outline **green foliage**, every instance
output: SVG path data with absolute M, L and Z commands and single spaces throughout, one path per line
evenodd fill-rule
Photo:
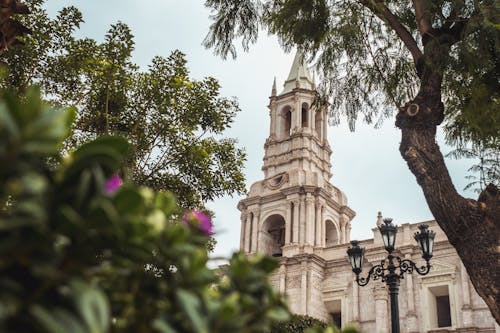
M 178 223 L 179 211 L 172 195 L 166 192 L 155 192 L 148 188 L 125 184 L 118 189 L 106 189 L 107 180 L 117 172 L 127 157 L 129 146 L 123 138 L 104 136 L 86 143 L 60 160 L 58 151 L 69 132 L 74 110 L 53 108 L 43 103 L 35 90 L 29 90 L 26 96 L 17 98 L 7 93 L 0 102 L 0 160 L 9 162 L 0 165 L 0 332 L 88 333 L 121 332 L 261 332 L 268 329 L 271 323 L 288 319 L 289 313 L 282 300 L 267 282 L 268 274 L 278 266 L 271 258 L 257 256 L 249 258 L 238 252 L 233 256 L 221 282 L 207 266 L 207 237 L 195 222 Z M 58 163 L 47 163 L 48 158 L 55 159 Z
M 301 315 L 293 314 L 289 320 L 273 324 L 269 332 L 272 333 L 359 333 L 354 326 L 348 325 L 341 329 L 334 326 L 330 326 L 326 323 L 322 321 L 306 315 Z
M 328 326 L 326 323 L 312 317 L 305 315 L 295 315 L 294 313 L 288 321 L 277 323 L 272 326 L 270 330 L 271 333 L 302 333 L 306 331 L 306 329 L 315 327 L 324 329 Z
M 500 9 L 497 1 L 388 1 L 276 0 L 268 1 L 248 0 L 236 1 L 208 0 L 205 5 L 214 11 L 211 17 L 214 22 L 205 41 L 205 45 L 224 57 L 229 53 L 235 55 L 233 42 L 241 37 L 247 43 L 256 41 L 260 26 L 278 36 L 285 50 L 297 46 L 309 54 L 322 78 L 320 89 L 324 99 L 329 101 L 332 123 L 338 123 L 344 116 L 353 130 L 360 115 L 365 122 L 379 124 L 386 117 L 390 117 L 404 104 L 410 101 L 420 92 L 443 98 L 445 109 L 445 129 L 447 142 L 463 149 L 468 143 L 477 146 L 492 146 L 500 136 Z M 425 81 L 431 71 L 443 80 L 433 92 L 425 91 Z M 419 20 L 415 18 L 416 6 L 423 13 Z
M 461 146 L 468 142 L 481 145 L 492 145 L 500 136 L 500 6 L 494 2 L 485 2 L 477 13 L 470 18 L 464 39 L 451 49 L 444 85 L 449 119 L 446 125 L 447 141 Z
M 70 149 L 101 135 L 117 135 L 125 137 L 132 145 L 124 172 L 137 184 L 145 185 L 157 190 L 168 190 L 176 195 L 180 205 L 185 208 L 202 207 L 205 202 L 224 195 L 244 192 L 245 186 L 242 171 L 246 153 L 238 147 L 235 139 L 223 138 L 224 131 L 231 125 L 239 107 L 235 99 L 220 97 L 220 86 L 216 79 L 209 77 L 199 81 L 190 79 L 185 57 L 181 52 L 175 51 L 168 57 L 154 57 L 147 71 L 142 71 L 131 61 L 134 44 L 133 35 L 127 25 L 118 23 L 111 26 L 102 43 L 89 38 L 77 39 L 73 34 L 83 20 L 81 13 L 75 7 L 68 7 L 61 10 L 56 18 L 50 19 L 42 7 L 44 0 L 28 0 L 28 4 L 33 13 L 23 19 L 23 23 L 33 30 L 33 34 L 24 37 L 25 46 L 10 49 L 7 53 L 1 55 L 1 59 L 7 66 L 9 75 L 0 83 L 4 88 L 21 93 L 28 85 L 35 83 L 40 85 L 46 99 L 59 105 L 73 105 L 77 111 L 71 138 L 66 141 L 66 148 Z
M 418 85 L 415 71 L 407 51 L 399 40 L 384 23 L 358 1 L 331 1 L 323 0 L 311 1 L 277 0 L 266 2 L 265 8 L 257 20 L 280 38 L 284 48 L 288 50 L 297 45 L 305 52 L 315 57 L 316 65 L 323 79 L 322 94 L 330 99 L 331 120 L 336 123 L 342 116 L 346 116 L 353 130 L 359 115 L 363 115 L 365 121 L 369 123 L 381 121 L 382 117 L 392 115 L 395 107 L 400 106 L 416 92 Z M 206 39 L 215 41 L 204 45 L 214 48 L 216 53 L 224 55 L 226 51 L 224 45 L 233 41 L 235 30 L 242 31 L 252 30 L 252 34 L 256 35 L 259 25 L 238 21 L 233 24 L 233 18 L 242 16 L 241 7 L 225 5 L 214 6 L 209 0 L 206 4 L 217 13 L 225 12 L 225 16 L 214 14 L 212 18 L 217 19 Z M 242 1 L 249 7 L 251 2 L 256 10 L 260 5 L 257 0 Z M 217 30 L 213 28 L 215 25 L 226 28 Z M 238 28 L 245 23 L 246 30 Z
M 471 166 L 468 170 L 469 174 L 466 178 L 470 181 L 463 190 L 474 188 L 476 192 L 481 192 L 490 184 L 500 188 L 500 151 L 498 148 L 500 145 L 498 141 L 494 144 L 489 146 L 481 145 L 483 146 L 462 147 L 455 149 L 446 155 L 455 159 L 462 158 L 471 158 L 475 159 L 479 162 Z

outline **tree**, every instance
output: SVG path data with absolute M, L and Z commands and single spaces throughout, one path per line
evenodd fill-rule
M 272 325 L 289 319 L 290 313 L 281 297 L 268 282 L 269 275 L 279 265 L 272 257 L 258 256 L 248 257 L 243 253 L 234 253 L 219 278 L 215 271 L 207 267 L 208 259 L 206 245 L 211 233 L 211 220 L 198 211 L 187 214 L 178 222 L 179 210 L 172 195 L 167 192 L 156 192 L 149 188 L 121 182 L 116 173 L 125 162 L 130 145 L 121 137 L 103 136 L 84 144 L 57 163 L 47 163 L 48 159 L 61 159 L 59 152 L 70 130 L 75 114 L 75 108 L 55 108 L 44 103 L 35 89 L 28 89 L 26 96 L 0 95 L 0 160 L 5 161 L 0 166 L 0 296 L 2 308 L 0 315 L 0 332 L 39 333 L 87 333 L 128 332 L 149 333 L 216 332 L 257 333 L 268 332 Z M 334 333 L 333 327 L 316 333 Z
M 180 212 L 171 194 L 129 184 L 120 185 L 116 173 L 125 161 L 130 147 L 123 138 L 106 136 L 87 142 L 56 164 L 48 164 L 47 159 L 59 159 L 63 140 L 69 135 L 75 109 L 54 108 L 42 102 L 36 90 L 29 89 L 26 96 L 19 97 L 9 94 L 0 97 L 0 180 L 0 294 L 2 309 L 0 316 L 0 332 L 80 333 L 131 332 L 238 332 L 259 333 L 269 328 L 271 323 L 288 319 L 289 313 L 282 299 L 267 282 L 268 275 L 278 266 L 274 259 L 260 256 L 248 258 L 242 253 L 233 254 L 222 281 L 207 266 L 208 259 L 206 245 L 211 231 L 206 217 L 199 213 L 188 215 L 176 223 Z
M 244 50 L 257 40 L 259 27 L 263 26 L 278 36 L 286 50 L 297 45 L 316 60 L 316 66 L 322 75 L 323 96 L 327 96 L 333 118 L 336 122 L 342 114 L 348 117 L 352 129 L 360 113 L 368 123 L 397 111 L 396 126 L 401 129 L 400 153 L 422 189 L 430 210 L 461 258 L 476 290 L 486 303 L 499 324 L 500 322 L 500 252 L 498 246 L 500 235 L 500 196 L 498 187 L 492 184 L 485 187 L 476 200 L 465 198 L 458 193 L 453 184 L 436 140 L 436 128 L 444 122 L 448 142 L 460 148 L 468 145 L 493 147 L 498 153 L 500 129 L 500 38 L 498 1 L 439 1 L 417 0 L 409 1 L 359 0 L 330 1 L 274 0 L 265 2 L 254 0 L 207 0 L 206 5 L 214 11 L 212 28 L 204 43 L 223 56 L 236 55 L 233 41 L 241 38 Z
M 12 18 L 13 15 L 20 14 L 29 14 L 29 10 L 26 4 L 18 2 L 15 0 L 0 0 L 0 53 L 11 46 L 21 43 L 18 37 L 30 32 L 30 30 L 18 21 Z
M 236 140 L 222 137 L 223 133 L 231 124 L 239 109 L 236 99 L 220 97 L 220 86 L 216 79 L 209 77 L 202 80 L 190 79 L 184 54 L 175 50 L 169 57 L 155 57 L 147 71 L 141 71 L 132 61 L 134 42 L 132 32 L 124 23 L 113 24 L 106 35 L 103 44 L 88 38 L 78 39 L 73 36 L 83 19 L 81 13 L 74 7 L 63 8 L 55 19 L 50 19 L 42 7 L 44 0 L 28 0 L 32 14 L 19 19 L 34 32 L 23 38 L 24 46 L 10 49 L 0 56 L 1 60 L 7 65 L 8 73 L 1 85 L 6 89 L 19 93 L 23 92 L 28 86 L 35 83 L 40 85 L 46 99 L 59 105 L 71 105 L 77 107 L 77 117 L 71 138 L 67 141 L 66 148 L 75 147 L 96 137 L 109 134 L 125 136 L 132 145 L 131 154 L 124 172 L 136 183 L 146 185 L 156 190 L 168 190 L 176 194 L 179 204 L 184 208 L 202 207 L 205 202 L 227 194 L 243 193 L 245 189 L 244 178 L 242 171 L 245 152 L 236 146 Z

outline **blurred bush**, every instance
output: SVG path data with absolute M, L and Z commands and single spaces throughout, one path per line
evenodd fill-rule
M 261 256 L 247 257 L 236 252 L 218 275 L 207 267 L 207 246 L 211 233 L 211 223 L 202 212 L 180 212 L 172 195 L 122 183 L 119 173 L 129 150 L 128 142 L 118 137 L 101 137 L 85 144 L 64 156 L 60 156 L 60 147 L 70 131 L 75 112 L 69 108 L 53 108 L 43 103 L 37 90 L 31 88 L 25 96 L 17 97 L 4 92 L 0 101 L 0 332 L 31 333 L 95 333 L 114 332 L 207 333 L 217 332 L 246 333 L 269 332 L 271 325 L 290 319 L 290 314 L 283 300 L 267 282 L 268 275 L 278 267 L 272 258 Z

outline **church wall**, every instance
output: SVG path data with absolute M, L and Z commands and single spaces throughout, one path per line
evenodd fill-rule
M 327 321 L 333 316 L 344 324 L 351 322 L 357 325 L 362 333 L 386 333 L 390 331 L 390 307 L 387 287 L 380 281 L 370 281 L 368 285 L 363 287 L 357 285 L 346 254 L 350 239 L 351 221 L 356 214 L 349 208 L 346 195 L 331 183 L 331 149 L 326 139 L 327 125 L 326 109 L 316 112 L 311 106 L 315 96 L 315 85 L 303 60 L 298 52 L 282 93 L 278 95 L 274 84 L 270 101 L 270 132 L 265 144 L 265 153 L 263 167 L 264 179 L 253 184 L 246 198 L 240 201 L 238 208 L 241 212 L 241 247 L 249 256 L 257 252 L 276 256 L 281 266 L 270 276 L 270 282 L 278 291 L 287 296 L 291 312 L 305 314 Z M 482 299 L 477 295 L 457 254 L 435 221 L 428 221 L 430 228 L 436 232 L 434 254 L 431 262 L 432 268 L 428 275 L 408 274 L 400 282 L 399 299 L 401 333 L 494 333 L 495 323 Z M 404 223 L 399 225 L 394 255 L 423 264 L 418 246 L 413 238 L 419 224 Z M 361 246 L 366 248 L 363 276 L 367 274 L 371 266 L 378 264 L 387 256 L 378 228 L 374 227 L 373 238 L 361 241 Z M 437 328 L 437 303 L 446 304 L 448 296 L 451 327 Z M 326 239 L 328 220 L 332 222 L 329 235 L 330 243 Z M 378 225 L 383 221 L 379 213 Z
M 280 261 L 286 268 L 285 280 L 286 284 L 285 292 L 293 312 L 304 313 L 304 307 L 307 314 L 324 320 L 330 320 L 330 309 L 338 309 L 340 303 L 342 323 L 353 322 L 364 332 L 385 333 L 390 331 L 390 306 L 387 288 L 381 281 L 370 281 L 367 286 L 359 287 L 354 282 L 355 277 L 347 260 L 346 250 L 349 245 L 343 244 L 329 248 L 330 254 L 336 254 L 334 259 L 321 259 L 312 253 L 306 260 L 303 254 L 289 258 L 281 258 Z M 433 332 L 476 332 L 491 333 L 495 332 L 495 323 L 485 304 L 473 289 L 456 252 L 447 241 L 441 239 L 435 245 L 434 256 L 431 260 L 431 272 L 423 277 L 415 273 L 405 275 L 400 284 L 399 295 L 400 324 L 402 333 Z M 452 327 L 443 329 L 434 324 L 436 320 L 435 302 L 432 304 L 433 290 L 444 290 L 444 286 L 448 287 L 452 322 Z M 381 245 L 371 239 L 363 241 L 361 245 L 366 247 L 365 262 L 362 275 L 365 276 L 372 265 L 379 263 L 386 253 Z M 410 259 L 421 265 L 425 263 L 416 244 L 403 242 L 405 238 L 401 237 L 400 250 L 394 253 L 403 258 Z M 404 228 L 413 234 L 418 224 L 400 226 L 399 236 L 404 236 Z M 437 234 L 442 233 L 436 222 L 427 222 Z M 304 294 L 304 275 L 306 279 L 307 290 Z

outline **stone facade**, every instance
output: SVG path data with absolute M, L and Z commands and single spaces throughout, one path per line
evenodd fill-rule
M 241 212 L 241 233 L 240 248 L 248 254 L 263 253 L 277 257 L 281 266 L 271 277 L 271 283 L 286 296 L 293 312 L 340 323 L 356 323 L 362 332 L 389 333 L 389 299 L 385 284 L 379 281 L 371 281 L 366 287 L 359 287 L 355 282 L 346 254 L 350 239 L 351 222 L 356 213 L 348 207 L 346 195 L 331 183 L 331 150 L 327 141 L 327 110 L 314 108 L 315 85 L 302 58 L 298 52 L 282 91 L 278 96 L 275 82 L 270 99 L 270 134 L 266 141 L 263 167 L 264 179 L 253 184 L 246 198 L 240 201 L 238 207 Z M 429 275 L 408 274 L 401 280 L 399 301 L 401 332 L 500 332 L 486 305 L 476 293 L 458 256 L 435 221 L 426 221 L 430 228 L 436 232 L 434 255 L 431 261 L 432 267 Z M 396 245 L 397 255 L 423 264 L 418 246 L 412 237 L 420 223 L 399 225 Z M 360 241 L 365 250 L 364 274 L 374 265 L 380 262 L 386 255 L 378 229 L 373 228 L 374 239 Z M 379 213 L 377 224 L 382 221 Z

